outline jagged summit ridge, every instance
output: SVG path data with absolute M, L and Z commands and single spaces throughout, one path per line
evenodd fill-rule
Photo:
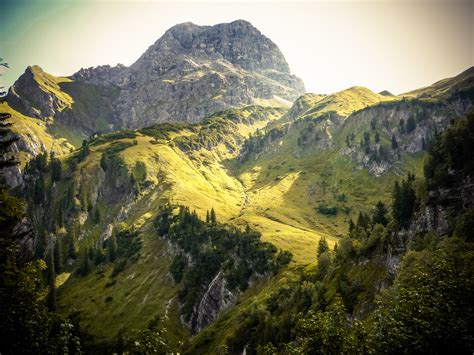
M 231 23 L 224 23 L 213 26 L 199 26 L 189 22 L 176 25 L 171 28 L 154 44 L 142 55 L 132 67 L 141 66 L 143 62 L 150 64 L 154 61 L 166 60 L 177 55 L 186 55 L 198 59 L 225 60 L 245 70 L 254 71 L 270 69 L 289 74 L 289 67 L 282 53 L 276 45 L 249 22 L 242 20 L 238 20 Z

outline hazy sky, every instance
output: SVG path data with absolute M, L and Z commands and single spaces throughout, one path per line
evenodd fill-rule
M 201 25 L 209 25 L 241 19 L 249 21 L 279 46 L 290 66 L 292 72 L 303 79 L 308 92 L 329 93 L 356 85 L 366 86 L 375 91 L 386 89 L 398 93 L 430 84 L 439 79 L 455 75 L 474 64 L 474 0 L 418 1 L 381 0 L 377 1 L 314 1 L 296 2 L 266 1 L 262 2 L 248 1 L 192 2 L 136 0 L 0 0 L 0 54 L 12 67 L 1 76 L 2 84 L 8 86 L 30 65 L 38 64 L 46 71 L 56 75 L 71 75 L 82 67 L 120 63 L 130 65 L 172 25 L 188 21 Z

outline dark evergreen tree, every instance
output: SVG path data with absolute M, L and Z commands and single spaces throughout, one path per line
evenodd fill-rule
M 11 117 L 10 113 L 0 112 L 0 169 L 14 166 L 18 164 L 18 162 L 13 154 L 9 150 L 11 146 L 18 138 L 14 136 L 11 132 L 10 128 L 12 124 L 8 121 Z
M 59 275 L 62 271 L 63 267 L 63 262 L 62 243 L 60 239 L 58 238 L 54 244 L 54 265 L 55 273 Z
M 78 159 L 79 161 L 83 161 L 89 154 L 89 148 L 87 140 L 83 140 L 82 145 L 79 152 Z M 102 161 L 101 159 L 101 163 L 102 165 Z
M 355 227 L 355 225 L 352 219 L 350 219 L 349 222 L 349 235 L 351 234 Z
M 80 273 L 82 276 L 86 276 L 90 271 L 89 251 L 89 250 L 87 247 L 83 253 L 82 264 L 80 268 Z
M 47 268 L 48 274 L 48 293 L 46 301 L 49 311 L 56 311 L 56 288 L 55 284 L 56 276 L 55 263 L 56 265 L 55 258 L 55 252 L 52 250 L 50 250 L 48 258 Z
M 375 133 L 374 141 L 375 139 L 375 143 L 379 143 L 380 141 L 380 136 L 378 132 Z
M 406 130 L 405 127 L 405 123 L 404 119 L 401 119 L 399 122 L 399 130 L 401 134 L 404 134 Z
M 386 216 L 388 211 L 384 204 L 380 201 L 376 204 L 373 214 L 372 219 L 372 224 L 380 224 L 384 226 L 385 227 L 388 223 L 387 216 Z
M 330 250 L 327 242 L 324 236 L 319 239 L 317 253 L 318 258 L 324 253 L 325 253 Z
M 407 121 L 406 124 L 406 133 L 408 134 L 415 130 L 417 125 L 414 117 L 412 116 L 410 116 Z
M 370 153 L 370 133 L 368 132 L 364 132 L 364 138 L 363 143 L 364 149 L 366 153 L 366 154 Z
M 377 121 L 376 121 L 375 117 L 371 119 L 370 125 L 372 130 L 375 130 L 376 129 L 376 125 Z
M 399 227 L 404 228 L 408 227 L 412 216 L 416 206 L 416 194 L 413 185 L 414 179 L 414 175 L 408 173 L 407 179 L 403 180 L 400 185 L 397 181 L 395 184 L 392 197 L 392 214 L 394 219 L 397 223 Z
M 360 212 L 358 217 L 356 226 L 362 228 L 363 230 L 367 230 L 369 228 L 370 224 L 370 217 L 367 215 L 361 212 Z
M 56 158 L 54 152 L 51 152 L 50 156 L 51 172 L 51 177 L 53 181 L 58 181 L 61 179 L 62 173 L 62 164 L 60 160 L 61 159 Z
M 394 134 L 392 134 L 391 142 L 391 146 L 393 150 L 399 149 L 398 148 L 398 143 Z
M 118 250 L 117 239 L 115 234 L 114 232 L 110 238 L 108 245 L 108 249 L 109 253 L 108 252 L 109 259 L 112 263 L 113 262 L 116 260 L 117 256 L 117 248 Z
M 215 210 L 214 212 L 214 208 L 211 208 L 210 215 L 210 220 L 211 224 L 216 224 L 217 220 Z

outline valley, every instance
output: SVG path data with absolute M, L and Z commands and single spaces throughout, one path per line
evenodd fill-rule
M 398 339 L 383 312 L 397 316 L 397 296 L 415 302 L 410 291 L 419 286 L 410 276 L 433 266 L 447 271 L 428 280 L 421 293 L 428 298 L 432 290 L 447 280 L 457 282 L 438 296 L 444 302 L 456 288 L 452 307 L 457 309 L 472 286 L 472 242 L 468 234 L 472 212 L 472 111 L 474 96 L 474 67 L 424 88 L 397 95 L 356 86 L 329 95 L 306 93 L 302 80 L 292 74 L 279 48 L 249 23 L 241 20 L 226 24 L 200 27 L 189 22 L 172 27 L 131 66 L 103 66 L 81 70 L 68 77 L 51 76 L 38 66 L 28 67 L 0 104 L 0 111 L 10 115 L 11 132 L 17 139 L 9 144 L 20 163 L 3 171 L 4 179 L 15 195 L 25 200 L 25 227 L 33 232 L 24 245 L 43 268 L 35 270 L 40 285 L 38 299 L 70 323 L 85 352 L 262 354 L 279 353 L 337 353 L 386 353 L 384 337 L 393 343 L 410 344 L 411 338 Z M 465 350 L 473 339 L 464 334 L 473 318 L 467 311 L 453 327 L 463 334 L 457 349 Z M 433 346 L 428 335 L 418 350 L 422 352 Z M 457 192 L 442 200 L 441 195 L 450 189 Z M 444 346 L 457 336 L 449 334 Z

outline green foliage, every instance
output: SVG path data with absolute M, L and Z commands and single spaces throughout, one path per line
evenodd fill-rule
M 50 159 L 51 171 L 51 175 L 52 181 L 57 181 L 61 180 L 62 174 L 62 165 L 61 161 L 57 158 L 55 156 L 53 152 L 52 151 Z
M 173 261 L 170 267 L 170 272 L 172 276 L 174 281 L 177 283 L 181 282 L 185 270 L 188 265 L 188 264 L 187 260 L 185 256 L 181 254 L 178 254 L 178 255 L 174 257 Z
M 327 252 L 328 250 L 329 252 L 329 247 L 325 238 L 326 237 L 321 237 L 318 243 L 317 254 L 318 257 L 322 255 L 322 254 Z
M 55 243 L 54 244 L 54 269 L 57 274 L 60 274 L 63 270 L 63 264 L 64 264 L 63 260 L 63 256 L 62 243 L 61 239 L 57 239 Z
M 316 211 L 322 214 L 327 215 L 333 216 L 337 215 L 338 211 L 338 207 L 334 206 L 329 206 L 323 203 L 316 208 Z
M 417 125 L 416 121 L 415 120 L 414 116 L 410 116 L 407 121 L 406 126 L 406 133 L 408 134 L 415 130 Z
M 142 246 L 142 242 L 139 233 L 133 229 L 119 229 L 107 242 L 109 253 L 109 260 L 114 262 L 114 266 L 111 277 L 114 277 L 124 270 L 130 264 L 138 260 L 140 251 Z
M 24 206 L 21 200 L 11 195 L 6 186 L 0 184 L 0 248 L 0 330 L 0 352 L 16 354 L 25 353 L 63 353 L 80 351 L 80 345 L 78 339 L 74 337 L 72 325 L 55 314 L 48 311 L 44 304 L 38 301 L 42 287 L 39 282 L 39 274 L 45 267 L 44 261 L 31 259 L 25 249 L 20 247 L 19 241 L 23 238 L 32 240 L 31 230 L 19 233 L 14 229 L 22 220 L 24 216 Z M 50 290 L 48 298 L 49 305 L 53 307 L 55 303 L 54 271 L 50 275 Z M 10 159 L 2 157 L 4 162 Z M 50 264 L 54 269 L 54 260 Z M 52 258 L 55 255 L 51 252 Z
M 255 155 L 263 151 L 264 147 L 268 144 L 282 137 L 286 134 L 287 130 L 287 126 L 280 125 L 271 129 L 267 132 L 263 132 L 258 129 L 255 134 L 248 137 L 244 142 L 241 150 L 240 157 L 241 161 L 244 162 L 249 160 L 251 156 Z M 299 137 L 299 145 L 303 144 L 307 137 Z
M 391 147 L 393 150 L 397 150 L 398 148 L 398 143 L 394 134 L 392 134 L 391 141 Z
M 141 133 L 155 138 L 156 139 L 167 140 L 171 138 L 169 133 L 174 132 L 176 133 L 186 128 L 192 129 L 191 125 L 183 123 L 165 123 L 156 125 L 144 128 L 139 131 Z
M 102 145 L 102 144 L 110 142 L 115 143 L 120 140 L 123 139 L 132 139 L 136 138 L 136 132 L 131 130 L 123 130 L 119 131 L 103 135 L 99 135 L 95 138 L 92 139 L 90 143 L 92 145 Z
M 116 235 L 113 233 L 108 242 L 108 256 L 110 261 L 113 262 L 116 260 L 118 251 L 118 247 Z
M 324 311 L 310 312 L 309 314 L 298 321 L 296 331 L 298 335 L 295 340 L 287 345 L 288 350 L 292 353 L 301 354 L 367 354 L 369 351 L 365 338 L 367 335 L 362 323 L 355 321 L 352 325 L 349 321 L 344 306 L 340 300 L 336 299 L 336 301 Z
M 458 220 L 454 232 L 454 236 L 458 237 L 470 242 L 474 242 L 474 207 L 472 207 L 461 215 Z
M 473 276 L 474 254 L 473 245 L 458 239 L 449 239 L 440 243 L 436 250 L 426 250 L 418 252 L 410 252 L 405 258 L 394 286 L 382 295 L 379 308 L 375 314 L 375 322 L 373 326 L 373 337 L 372 341 L 378 353 L 405 353 L 409 348 L 412 353 L 469 353 L 474 345 L 474 339 L 471 332 L 474 327 L 474 280 Z
M 107 172 L 110 168 L 113 171 L 117 171 L 117 169 L 124 168 L 124 164 L 122 159 L 119 153 L 133 145 L 129 142 L 118 141 L 116 142 L 112 142 L 103 153 L 100 161 L 100 165 L 103 170 Z
M 260 242 L 260 234 L 249 229 L 242 231 L 232 227 L 220 224 L 216 221 L 215 212 L 211 209 L 209 222 L 202 221 L 195 212 L 190 212 L 188 208 L 181 207 L 177 216 L 173 216 L 173 208 L 169 205 L 165 205 L 159 213 L 155 222 L 155 226 L 160 235 L 166 236 L 191 258 L 191 264 L 183 254 L 178 254 L 174 257 L 170 270 L 175 282 L 183 282 L 183 287 L 179 295 L 182 306 L 181 311 L 188 319 L 203 289 L 221 270 L 228 281 L 228 286 L 231 290 L 237 288 L 243 291 L 248 287 L 249 280 L 252 276 L 264 274 L 268 272 L 276 272 L 278 268 L 288 263 L 291 259 L 291 254 L 287 252 L 279 252 L 272 244 Z
M 166 328 L 162 324 L 161 319 L 156 321 L 152 321 L 148 328 L 144 330 L 138 330 L 132 331 L 128 340 L 126 348 L 133 354 L 166 354 L 175 353 L 173 345 L 169 342 L 167 334 L 168 332 Z
M 393 194 L 392 207 L 392 215 L 394 220 L 398 225 L 399 227 L 404 228 L 408 227 L 416 207 L 416 201 L 417 203 L 416 194 L 414 188 L 414 184 L 415 176 L 409 173 L 406 179 L 402 180 L 401 184 L 397 181 L 394 186 Z
M 373 214 L 372 219 L 372 224 L 380 224 L 385 227 L 386 227 L 388 223 L 387 214 L 388 213 L 387 209 L 384 204 L 380 201 L 376 204 Z
M 429 188 L 440 187 L 450 187 L 456 180 L 461 180 L 474 174 L 474 158 L 472 153 L 474 150 L 474 112 L 472 112 L 465 118 L 459 118 L 439 136 L 430 143 L 428 153 L 424 167 L 424 174 Z
M 81 147 L 76 157 L 78 163 L 84 160 L 89 154 L 90 153 L 89 148 L 89 143 L 86 141 L 88 140 L 83 140 L 82 146 Z
M 89 257 L 89 249 L 86 248 L 82 255 L 82 263 L 80 267 L 79 272 L 81 276 L 87 276 L 89 273 L 91 269 Z
M 11 114 L 4 112 L 0 112 L 0 170 L 6 168 L 14 166 L 18 164 L 16 157 L 8 150 L 14 142 L 18 140 L 18 138 L 12 135 L 10 128 L 12 124 L 7 121 L 11 118 Z M 0 181 L 1 184 L 4 181 Z M 0 100 L 2 100 L 1 96 Z

